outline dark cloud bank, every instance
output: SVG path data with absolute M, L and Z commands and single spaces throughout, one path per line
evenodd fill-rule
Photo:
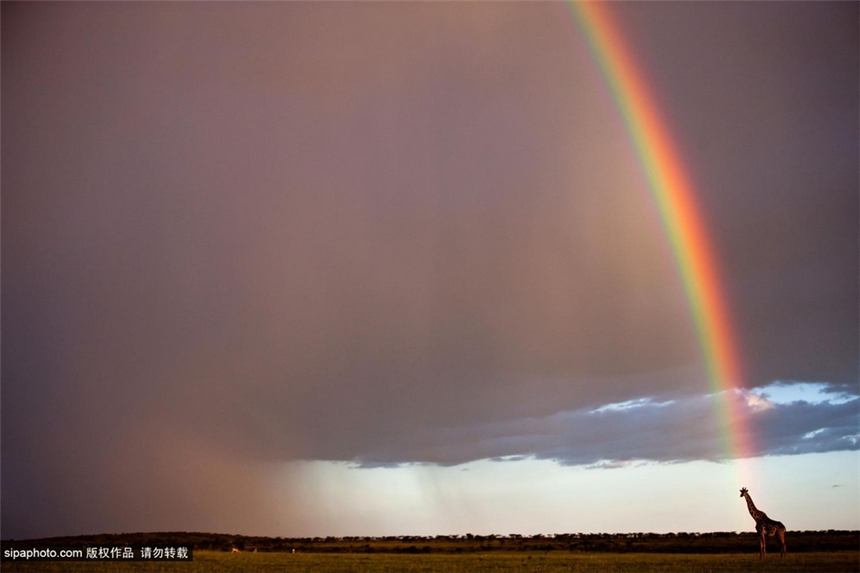
M 718 401 L 727 400 L 722 393 L 696 396 L 665 397 L 659 401 L 648 398 L 600 408 L 563 412 L 542 418 L 518 418 L 470 427 L 441 429 L 416 436 L 402 436 L 358 458 L 364 466 L 384 465 L 404 461 L 427 461 L 443 464 L 457 464 L 477 459 L 491 458 L 506 462 L 529 457 L 554 460 L 563 464 L 608 467 L 632 461 L 677 462 L 696 460 L 720 461 L 726 459 L 725 433 L 738 430 L 718 426 L 715 413 Z M 729 394 L 749 423 L 748 431 L 754 442 L 752 456 L 786 455 L 860 449 L 860 403 L 856 388 L 850 387 L 834 401 L 774 403 L 753 393 Z
M 622 124 L 561 4 L 49 3 L 2 3 L 2 495 L 3 536 L 130 530 L 253 528 L 266 509 L 260 466 L 294 460 L 343 460 L 369 465 L 421 462 L 455 464 L 480 458 L 534 456 L 571 464 L 720 459 L 720 437 L 695 335 L 671 253 Z M 854 397 L 858 378 L 858 4 L 641 4 L 614 7 L 681 143 L 721 259 L 748 389 L 784 379 L 845 384 Z M 857 449 L 857 399 L 845 402 L 778 404 L 751 413 L 758 455 Z M 602 406 L 643 399 L 636 408 L 595 410 Z

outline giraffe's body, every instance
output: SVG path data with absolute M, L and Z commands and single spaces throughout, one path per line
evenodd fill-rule
M 755 506 L 746 488 L 741 489 L 741 497 L 744 497 L 747 503 L 749 512 L 756 523 L 756 530 L 760 538 L 760 558 L 764 558 L 766 553 L 766 536 L 777 536 L 781 544 L 781 557 L 786 556 L 785 530 L 785 526 L 780 522 L 770 519 L 765 512 L 758 510 Z

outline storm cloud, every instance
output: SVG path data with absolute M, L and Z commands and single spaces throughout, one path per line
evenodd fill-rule
M 450 465 L 483 458 L 529 456 L 585 465 L 636 460 L 719 459 L 719 438 L 699 343 L 669 244 L 628 135 L 585 44 L 561 5 L 506 3 L 444 4 L 374 3 L 2 3 L 2 478 L 4 535 L 95 532 L 104 527 L 219 529 L 234 509 L 227 492 L 242 490 L 249 523 L 274 523 L 260 490 L 265 465 L 297 460 L 333 460 L 375 465 L 423 462 Z M 781 379 L 857 385 L 858 375 L 858 70 L 857 4 L 646 4 L 612 7 L 665 112 L 693 179 L 721 265 L 748 391 Z M 856 448 L 857 400 L 841 403 L 776 404 L 753 415 L 759 455 Z
M 719 403 L 730 399 L 749 425 L 747 430 L 754 441 L 752 456 L 786 455 L 860 449 L 860 400 L 855 389 L 853 394 L 837 395 L 819 402 L 799 400 L 788 403 L 775 403 L 755 392 L 734 392 L 656 399 L 650 397 L 589 409 L 560 412 L 543 418 L 519 418 L 470 427 L 440 429 L 413 436 L 402 436 L 385 446 L 360 457 L 361 465 L 367 467 L 400 461 L 456 464 L 486 458 L 509 462 L 528 457 L 554 460 L 562 464 L 613 467 L 633 462 L 680 462 L 696 460 L 725 461 L 727 457 L 725 442 L 727 432 L 738 432 L 740 428 L 723 428 L 718 425 L 715 413 Z

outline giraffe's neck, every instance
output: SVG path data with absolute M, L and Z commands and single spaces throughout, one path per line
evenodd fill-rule
M 744 496 L 748 505 L 748 509 L 750 514 L 757 522 L 763 518 L 766 517 L 765 513 L 757 509 L 754 504 L 749 494 L 745 492 Z

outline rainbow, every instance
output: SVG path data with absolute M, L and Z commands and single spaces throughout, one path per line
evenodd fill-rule
M 741 372 L 730 317 L 720 282 L 720 270 L 692 187 L 670 133 L 636 65 L 604 3 L 589 1 L 577 1 L 567 3 L 572 16 L 585 37 L 626 125 L 643 168 L 674 254 L 696 330 L 711 389 L 723 397 L 717 401 L 717 414 L 721 427 L 726 455 L 735 459 L 750 457 L 752 451 L 746 424 L 734 395 L 741 381 Z

